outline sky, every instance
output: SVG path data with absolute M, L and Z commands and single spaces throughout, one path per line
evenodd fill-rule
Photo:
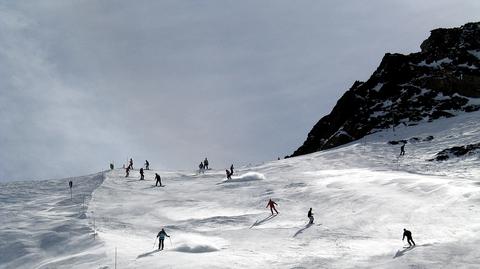
M 413 0 L 271 1 L 232 1 L 228 0 L 184 1 L 137 1 L 89 0 L 23 1 L 0 1 L 0 181 L 58 178 L 84 175 L 106 169 L 111 161 L 119 168 L 132 156 L 136 168 L 148 158 L 152 168 L 194 170 L 205 157 L 209 158 L 211 167 L 221 169 L 234 165 L 256 164 L 289 155 L 302 144 L 313 125 L 323 116 L 329 113 L 340 96 L 357 80 L 367 80 L 387 52 L 408 53 L 417 52 L 421 43 L 432 29 L 453 27 L 480 20 L 480 1 Z

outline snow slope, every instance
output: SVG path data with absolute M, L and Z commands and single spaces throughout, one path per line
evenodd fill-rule
M 410 265 L 419 268 L 477 267 L 480 259 L 480 211 L 478 207 L 480 200 L 479 157 L 436 163 L 425 161 L 444 148 L 458 144 L 478 142 L 480 128 L 478 112 L 397 130 L 395 134 L 388 132 L 378 133 L 358 142 L 332 150 L 240 169 L 235 174 L 239 176 L 225 182 L 224 169 L 209 171 L 203 175 L 185 172 L 173 172 L 161 171 L 165 187 L 153 187 L 154 171 L 148 171 L 144 182 L 138 180 L 137 172 L 132 173 L 130 178 L 125 179 L 123 171 L 116 170 L 108 174 L 103 184 L 95 192 L 90 208 L 96 212 L 99 235 L 105 242 L 107 251 L 112 258 L 116 247 L 118 268 L 226 268 L 231 267 L 254 268 L 405 268 Z M 406 145 L 407 155 L 398 160 L 399 146 L 388 145 L 386 141 L 428 135 L 436 137 L 431 141 Z M 162 226 L 172 237 L 172 242 L 166 240 L 166 250 L 160 253 L 152 251 L 155 235 Z M 418 247 L 404 250 L 401 238 L 404 226 L 412 231 Z M 272 218 L 265 206 L 270 197 L 278 203 L 280 214 Z M 311 206 L 315 214 L 316 224 L 308 227 L 306 213 Z
M 480 112 L 473 112 L 455 117 L 389 131 L 383 131 L 342 147 L 299 157 L 239 168 L 231 180 L 225 180 L 224 169 L 210 170 L 203 174 L 178 171 L 146 171 L 146 181 L 139 181 L 138 169 L 125 178 L 123 170 L 115 170 L 105 173 L 103 182 L 94 192 L 88 206 L 88 221 L 74 216 L 60 216 L 66 230 L 76 227 L 86 227 L 85 232 L 72 239 L 63 239 L 70 257 L 78 257 L 69 268 L 115 268 L 115 248 L 117 268 L 454 268 L 478 268 L 480 257 L 480 159 L 478 155 L 439 163 L 426 161 L 445 148 L 479 142 Z M 0 257 L 0 268 L 37 268 L 41 266 L 32 260 L 39 259 L 44 263 L 61 257 L 57 252 L 47 252 L 38 245 L 26 255 L 8 255 L 6 264 L 4 256 Z M 7 236 L 5 223 L 1 227 L 2 251 L 12 245 L 17 250 L 18 240 L 33 244 L 38 241 L 26 236 L 41 221 L 29 222 L 23 215 L 11 217 L 26 227 L 15 235 Z M 400 145 L 390 146 L 387 141 L 434 135 L 434 140 L 406 144 L 406 156 L 398 158 Z M 47 202 L 35 206 L 44 211 L 46 206 L 67 212 L 83 212 L 52 203 L 54 197 L 44 197 L 40 194 L 31 200 Z M 165 241 L 166 250 L 159 252 L 154 249 L 155 236 L 163 226 L 172 239 Z M 401 239 L 403 228 L 411 229 L 417 248 L 405 248 Z M 8 199 L 18 200 L 19 193 L 1 193 L 2 215 L 15 214 L 12 208 L 3 209 Z M 277 202 L 280 214 L 273 217 L 265 207 L 269 197 Z M 46 235 L 54 228 L 55 218 L 49 215 L 41 231 Z M 311 206 L 315 215 L 315 225 L 308 226 L 306 213 Z M 164 187 L 154 187 L 154 172 L 162 176 Z M 214 160 L 211 165 L 221 168 L 231 166 Z M 92 234 L 93 217 L 96 225 L 97 235 L 94 241 Z M 16 188 L 18 183 L 11 183 L 5 190 Z M 67 268 L 59 264 L 52 264 L 51 268 Z M 23 265 L 24 260 L 36 266 Z M 31 212 L 32 219 L 41 217 Z M 48 186 L 54 190 L 60 187 Z
M 92 239 L 93 231 L 86 213 L 92 191 L 103 182 L 103 173 L 93 175 L 66 179 L 37 181 L 13 182 L 0 184 L 0 268 L 93 268 L 106 258 L 102 241 Z M 73 183 L 72 198 L 71 198 L 68 183 L 71 179 Z

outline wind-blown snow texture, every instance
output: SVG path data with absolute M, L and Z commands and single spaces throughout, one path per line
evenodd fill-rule
M 0 268 L 63 268 L 67 266 L 51 263 L 65 257 L 77 257 L 63 260 L 73 265 L 67 268 L 114 268 L 115 247 L 117 250 L 117 268 L 476 268 L 480 259 L 480 177 L 480 159 L 478 155 L 471 155 L 441 162 L 426 161 L 443 149 L 458 145 L 478 143 L 480 128 L 480 112 L 474 112 L 451 118 L 397 129 L 395 134 L 390 131 L 382 131 L 342 147 L 293 158 L 237 169 L 233 179 L 257 179 L 225 182 L 224 170 L 211 170 L 199 175 L 193 172 L 146 171 L 146 181 L 139 181 L 138 171 L 133 171 L 128 179 L 122 170 L 106 172 L 104 181 L 94 192 L 88 207 L 88 221 L 77 216 L 83 212 L 78 208 L 79 202 L 67 207 L 69 200 L 65 180 L 34 183 L 11 183 L 2 185 L 1 208 L 2 212 Z M 389 145 L 388 141 L 431 136 L 435 139 L 406 144 L 406 156 L 398 158 L 400 145 Z M 165 251 L 159 252 L 153 248 L 155 237 L 162 226 L 171 237 L 165 240 Z M 403 227 L 411 230 L 418 247 L 404 250 L 401 239 Z M 270 197 L 277 202 L 280 214 L 273 217 L 265 206 Z M 315 215 L 315 224 L 308 227 L 306 213 L 311 206 Z M 165 187 L 154 187 L 154 172 L 160 172 Z M 26 198 L 21 194 L 27 186 L 39 194 Z M 77 183 L 94 187 L 95 176 Z M 93 240 L 93 215 L 96 221 L 97 237 Z M 64 235 L 71 230 L 79 231 L 72 238 Z M 211 160 L 212 165 L 220 166 L 220 161 Z
M 86 268 L 94 268 L 99 262 L 103 262 L 106 257 L 103 248 L 103 242 L 99 240 L 94 240 L 92 236 L 93 232 L 91 222 L 87 217 L 87 207 L 93 190 L 103 182 L 103 173 L 88 176 L 56 180 L 15 182 L 0 184 L 0 268 L 67 268 L 71 267 Z M 68 181 L 73 181 L 72 199 L 70 195 Z

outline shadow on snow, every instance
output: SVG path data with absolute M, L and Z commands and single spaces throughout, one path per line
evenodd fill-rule
M 160 250 L 157 249 L 155 250 L 141 254 L 137 256 L 137 260 L 139 258 L 143 258 L 151 255 L 160 251 Z
M 393 258 L 393 259 L 398 258 L 404 255 L 408 252 L 412 250 L 417 247 L 423 247 L 430 246 L 433 244 L 422 244 L 424 245 L 420 245 L 412 246 L 408 247 L 403 250 L 398 250 Z
M 293 237 L 295 237 L 300 234 L 313 225 L 314 224 L 311 223 L 307 224 L 307 225 L 296 232 Z
M 274 215 L 270 215 L 265 218 L 261 220 L 258 220 L 253 224 L 252 225 L 250 228 L 250 229 L 256 226 L 258 226 L 272 219 L 278 215 L 276 214 Z

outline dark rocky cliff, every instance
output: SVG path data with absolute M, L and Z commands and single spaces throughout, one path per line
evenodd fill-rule
M 431 36 L 420 45 L 421 52 L 407 55 L 386 53 L 378 68 L 366 82 L 356 81 L 352 86 L 338 101 L 331 113 L 320 119 L 309 133 L 305 142 L 290 157 L 311 153 L 317 151 L 332 148 L 353 141 L 373 132 L 401 124 L 408 125 L 415 125 L 422 121 L 432 121 L 441 117 L 452 117 L 459 113 L 476 111 L 480 109 L 480 102 L 475 102 L 475 98 L 480 98 L 480 22 L 466 24 L 462 27 L 449 29 L 438 29 L 431 31 Z

